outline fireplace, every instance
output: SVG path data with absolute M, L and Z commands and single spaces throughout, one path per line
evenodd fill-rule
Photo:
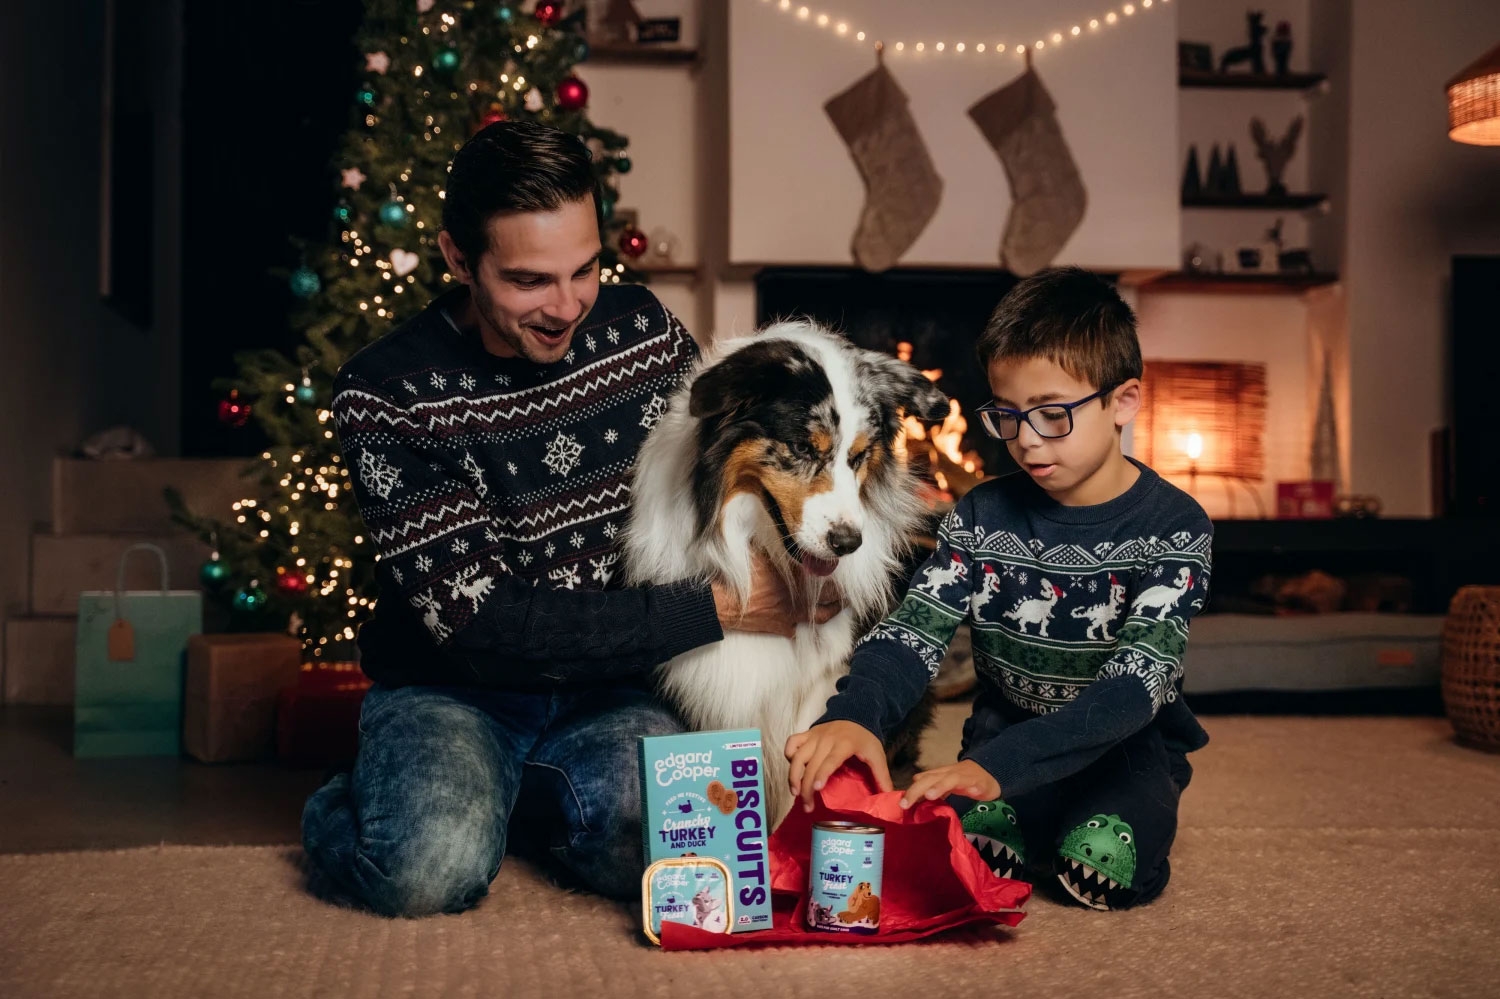
M 842 333 L 857 345 L 903 358 L 930 375 L 956 404 L 943 424 L 926 426 L 908 419 L 906 445 L 917 466 L 928 464 L 928 476 L 946 500 L 963 494 L 978 478 L 1004 474 L 1016 468 L 1002 443 L 987 436 L 976 422 L 965 415 L 990 397 L 987 382 L 975 359 L 974 344 L 998 302 L 1018 280 L 1013 274 L 996 271 L 904 270 L 873 274 L 850 268 L 767 268 L 757 278 L 758 324 L 804 315 Z

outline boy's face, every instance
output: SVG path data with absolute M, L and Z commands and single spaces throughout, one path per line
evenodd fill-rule
M 1028 422 L 1022 421 L 1018 437 L 1005 443 L 1013 459 L 1047 492 L 1063 502 L 1110 461 L 1121 456 L 1118 431 L 1133 419 L 1140 406 L 1140 380 L 1131 378 L 1113 391 L 1106 399 L 1091 401 L 1072 409 L 1072 430 L 1066 437 L 1042 438 Z M 989 365 L 988 380 L 996 404 L 1020 412 L 1045 403 L 1072 403 L 1094 394 L 1100 388 L 1069 374 L 1055 362 L 1041 358 L 995 360 Z M 1032 414 L 1032 419 L 1045 428 L 1041 414 Z

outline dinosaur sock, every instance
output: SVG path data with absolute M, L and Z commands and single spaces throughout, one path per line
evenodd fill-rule
M 1025 881 L 1025 848 L 1015 809 L 999 798 L 993 801 L 975 803 L 962 816 L 962 827 L 968 840 L 975 848 L 996 876 Z

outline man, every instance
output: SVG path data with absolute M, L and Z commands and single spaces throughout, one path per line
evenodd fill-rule
M 572 135 L 533 123 L 503 122 L 482 130 L 456 154 L 446 193 L 440 247 L 459 287 L 348 361 L 336 379 L 332 409 L 358 503 L 377 550 L 381 600 L 359 638 L 363 669 L 375 682 L 362 707 L 357 763 L 309 797 L 301 822 L 316 889 L 394 916 L 461 911 L 486 894 L 510 842 L 546 852 L 570 878 L 608 896 L 631 897 L 642 872 L 637 737 L 679 731 L 680 723 L 649 691 L 651 667 L 722 636 L 725 627 L 790 635 L 798 620 L 827 620 L 839 607 L 799 608 L 775 572 L 763 563 L 744 607 L 719 585 L 692 580 L 666 587 L 613 588 L 635 454 L 698 350 L 681 324 L 643 287 L 599 284 L 600 203 L 587 148 Z

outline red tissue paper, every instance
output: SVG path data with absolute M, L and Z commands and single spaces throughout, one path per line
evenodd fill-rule
M 901 791 L 879 792 L 870 772 L 861 764 L 847 764 L 829 779 L 809 814 L 798 803 L 772 834 L 770 845 L 773 895 L 773 926 L 768 930 L 735 934 L 713 933 L 673 921 L 662 925 L 661 944 L 665 950 L 693 950 L 745 946 L 893 944 L 915 940 L 958 927 L 979 924 L 1017 925 L 1024 917 L 1023 907 L 1033 890 L 1027 883 L 996 877 L 965 837 L 957 813 L 943 801 L 920 801 L 905 811 L 900 806 Z M 810 930 L 805 924 L 812 827 L 818 821 L 853 821 L 885 829 L 881 922 L 877 934 L 867 935 Z

